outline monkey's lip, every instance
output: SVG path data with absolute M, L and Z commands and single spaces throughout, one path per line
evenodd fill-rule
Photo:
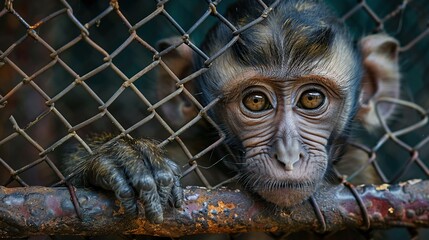
M 291 207 L 301 203 L 308 199 L 317 189 L 317 184 L 310 182 L 306 182 L 304 183 L 281 183 L 277 184 L 282 187 L 273 188 L 268 186 L 262 187 L 264 186 L 259 186 L 255 189 L 256 193 L 269 202 L 273 203 L 278 206 L 283 207 Z

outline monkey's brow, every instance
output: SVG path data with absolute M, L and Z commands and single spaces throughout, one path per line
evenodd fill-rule
M 273 79 L 270 77 L 256 75 L 251 77 L 245 78 L 237 78 L 229 81 L 228 84 L 224 84 L 222 92 L 223 94 L 222 98 L 226 101 L 229 101 L 234 99 L 240 96 L 241 93 L 246 89 L 253 86 L 263 84 L 261 83 L 273 82 Z
M 335 81 L 329 78 L 318 75 L 311 74 L 311 75 L 298 76 L 290 78 L 282 78 L 262 76 L 257 75 L 252 77 L 243 79 L 243 78 L 231 80 L 230 84 L 226 84 L 223 89 L 223 96 L 224 101 L 229 101 L 239 97 L 242 92 L 246 89 L 253 86 L 263 84 L 267 84 L 279 89 L 284 88 L 285 85 L 290 84 L 296 82 L 300 82 L 303 84 L 311 83 L 315 83 L 326 87 L 329 92 L 333 95 L 339 98 L 343 97 L 347 91 L 344 87 L 340 85 Z
M 324 86 L 335 96 L 339 97 L 343 97 L 346 93 L 348 89 L 344 86 L 337 83 L 337 81 L 333 80 L 333 79 L 318 75 L 311 74 L 311 75 L 302 76 L 298 79 L 301 80 L 316 83 Z

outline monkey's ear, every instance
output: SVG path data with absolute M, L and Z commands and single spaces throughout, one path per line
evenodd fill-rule
M 394 110 L 394 105 L 387 103 L 381 103 L 376 106 L 376 103 L 379 99 L 385 97 L 398 98 L 400 93 L 400 76 L 398 58 L 398 54 L 399 44 L 397 40 L 385 34 L 374 34 L 363 38 L 360 42 L 360 46 L 362 53 L 362 58 L 364 70 L 364 76 L 362 82 L 362 89 L 359 101 L 360 103 L 360 107 L 357 114 L 357 118 L 363 125 L 366 129 L 373 129 L 379 127 L 381 124 L 376 113 L 376 107 L 381 118 L 388 119 L 392 114 Z
M 173 48 L 160 58 L 166 67 L 160 64 L 157 80 L 157 98 L 160 100 L 168 96 L 179 89 L 176 85 L 177 82 L 190 74 L 192 70 L 192 49 L 184 43 L 180 37 L 174 37 L 161 40 L 157 43 L 159 53 L 169 48 Z M 187 122 L 196 116 L 197 112 L 195 106 L 182 94 L 174 97 L 161 105 L 161 109 L 164 115 L 174 127 L 180 127 Z M 185 86 L 189 91 L 193 92 L 192 80 L 191 83 Z

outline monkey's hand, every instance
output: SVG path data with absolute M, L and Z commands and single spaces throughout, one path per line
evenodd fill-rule
M 134 140 L 126 138 L 122 138 L 111 143 L 103 144 L 93 140 L 92 146 L 95 150 L 93 154 L 85 157 L 78 153 L 74 154 L 74 163 L 80 164 L 78 167 L 79 175 L 84 185 L 91 185 L 101 187 L 107 190 L 113 191 L 125 209 L 127 213 L 137 213 L 137 198 L 143 202 L 145 216 L 150 222 L 159 223 L 163 221 L 163 210 L 169 202 L 175 207 L 180 207 L 183 199 L 183 191 L 179 183 L 180 173 L 180 169 L 178 165 L 172 161 L 164 157 L 162 151 L 155 143 L 150 140 L 145 139 L 139 140 Z

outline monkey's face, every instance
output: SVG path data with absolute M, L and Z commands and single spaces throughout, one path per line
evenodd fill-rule
M 281 1 L 266 20 L 247 29 L 241 33 L 234 44 L 219 56 L 215 55 L 224 47 L 231 43 L 235 36 L 225 24 L 220 24 L 209 33 L 209 40 L 203 46 L 203 51 L 217 57 L 210 67 L 197 81 L 204 102 L 208 103 L 220 96 L 222 101 L 211 114 L 226 131 L 241 155 L 236 169 L 243 174 L 241 180 L 248 189 L 257 193 L 265 199 L 279 206 L 287 207 L 302 202 L 314 193 L 325 177 L 330 160 L 335 157 L 332 153 L 337 152 L 335 147 L 340 140 L 356 109 L 362 74 L 362 64 L 343 25 L 322 5 L 302 8 L 301 1 Z M 241 11 L 239 7 L 235 7 L 229 16 L 235 26 L 243 26 L 243 19 L 257 19 L 259 13 L 252 8 Z
M 317 187 L 323 180 L 328 164 L 329 140 L 345 119 L 341 119 L 346 98 L 335 80 L 317 75 L 311 75 L 282 79 L 258 76 L 256 73 L 253 77 L 241 78 L 228 84 L 224 104 L 221 110 L 227 112 L 219 115 L 224 116 L 223 122 L 227 124 L 228 130 L 232 132 L 242 144 L 244 154 L 238 167 L 243 175 L 244 185 L 256 192 L 266 200 L 284 207 L 291 206 L 301 202 L 313 194 Z

